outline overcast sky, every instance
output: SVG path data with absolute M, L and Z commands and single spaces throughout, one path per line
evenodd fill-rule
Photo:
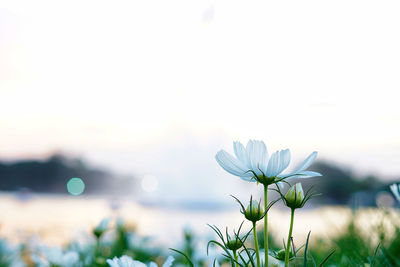
M 58 150 L 84 156 L 92 162 L 122 172 L 157 176 L 162 186 L 174 187 L 179 183 L 193 189 L 208 188 L 210 182 L 224 183 L 233 179 L 216 165 L 214 155 L 221 147 L 232 152 L 232 140 L 246 141 L 251 138 L 263 139 L 271 149 L 291 148 L 294 164 L 316 149 L 320 157 L 349 166 L 361 173 L 372 172 L 386 176 L 400 175 L 400 113 L 398 92 L 400 88 L 400 1 L 339 0 L 335 1 L 160 1 L 26 1 L 4 0 L 0 8 L 0 158 L 39 157 Z

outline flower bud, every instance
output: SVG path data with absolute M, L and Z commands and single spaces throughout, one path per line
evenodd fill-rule
M 264 210 L 262 206 L 261 206 L 259 202 L 252 200 L 244 212 L 245 218 L 249 220 L 249 221 L 256 222 L 260 220 L 264 217 Z
M 228 242 L 226 244 L 226 248 L 230 250 L 235 251 L 242 247 L 242 241 L 240 239 L 236 238 L 232 240 L 228 240 Z
M 280 261 L 284 261 L 285 260 L 285 256 L 286 252 L 285 249 L 282 249 L 276 252 L 275 251 L 275 255 L 274 258 L 280 260 Z M 289 258 L 292 258 L 294 256 L 291 250 L 289 253 Z
M 111 220 L 108 218 L 101 220 L 100 224 L 93 229 L 93 234 L 99 239 L 103 234 L 103 233 L 107 231 L 109 222 Z
M 287 206 L 293 209 L 300 208 L 304 205 L 304 198 L 305 198 L 301 183 L 297 183 L 289 189 L 285 196 L 285 202 Z

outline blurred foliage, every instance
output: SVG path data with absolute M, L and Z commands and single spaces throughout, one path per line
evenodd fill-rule
M 351 219 L 344 228 L 330 239 L 315 237 L 311 237 L 307 255 L 310 263 L 314 262 L 321 263 L 333 251 L 333 255 L 329 258 L 324 266 L 387 267 L 400 266 L 400 221 L 398 216 L 383 209 L 376 211 L 382 219 L 380 224 L 367 231 L 359 224 L 359 214 L 355 210 Z M 76 251 L 79 255 L 79 262 L 78 267 L 88 267 L 92 266 L 105 267 L 109 265 L 105 261 L 116 256 L 126 255 L 143 262 L 153 262 L 162 263 L 170 254 L 176 258 L 173 266 L 189 266 L 188 260 L 184 256 L 169 249 L 156 242 L 152 238 L 139 236 L 134 228 L 124 224 L 120 219 L 113 226 L 109 226 L 105 232 L 96 236 L 94 232 L 85 244 L 79 243 L 70 243 L 64 251 Z M 221 251 L 214 247 L 210 249 L 209 254 L 206 253 L 206 243 L 202 243 L 203 238 L 195 235 L 191 230 L 185 229 L 181 242 L 176 241 L 177 249 L 185 253 L 195 266 L 208 266 L 216 258 L 221 264 L 229 262 L 221 255 Z M 30 259 L 38 250 L 29 243 L 15 246 L 11 245 L 4 240 L 0 240 L 0 267 L 7 266 L 15 267 L 20 266 L 27 266 L 38 267 Z M 303 257 L 305 249 L 304 244 L 305 240 L 295 240 L 295 244 L 298 250 L 297 259 Z M 272 251 L 278 252 L 284 247 L 271 236 L 270 242 Z M 303 266 L 303 261 L 299 260 L 294 266 Z M 250 247 L 253 242 L 250 235 L 247 241 Z M 263 243 L 261 231 L 258 239 Z M 312 263 L 306 266 L 314 266 Z
M 367 231 L 365 229 L 357 227 L 356 222 L 358 214 L 355 210 L 350 220 L 343 230 L 336 235 L 331 240 L 319 238 L 312 244 L 310 254 L 318 261 L 334 247 L 335 252 L 330 259 L 329 263 L 334 266 L 364 266 L 381 266 L 387 267 L 396 266 L 400 266 L 400 228 L 398 224 L 398 217 L 393 218 L 391 214 L 384 210 L 378 210 L 382 215 L 382 220 L 380 224 Z M 384 227 L 385 220 L 387 223 Z
M 312 236 L 307 249 L 308 266 L 320 266 L 316 263 L 324 263 L 323 266 L 340 267 L 347 267 L 351 266 L 358 267 L 391 267 L 400 266 L 400 224 L 399 216 L 389 212 L 384 209 L 376 209 L 376 216 L 381 216 L 381 222 L 367 231 L 360 222 L 359 212 L 355 209 L 351 218 L 344 228 L 330 239 L 317 237 L 313 240 Z M 294 242 L 297 248 L 297 255 L 290 267 L 304 267 L 305 240 L 303 241 L 295 240 Z M 273 236 L 270 236 L 270 253 L 277 254 L 282 250 L 284 244 L 280 245 Z M 261 243 L 261 247 L 263 247 L 263 234 L 260 230 L 257 234 Z M 229 263 L 226 258 L 220 257 L 218 261 Z M 251 238 L 246 241 L 250 247 L 253 242 Z M 213 258 L 209 258 L 209 262 L 213 260 Z M 206 265 L 195 265 L 196 266 L 208 266 Z M 188 257 L 192 254 L 186 253 Z M 190 251 L 194 251 L 193 247 Z M 327 259 L 330 254 L 331 256 Z

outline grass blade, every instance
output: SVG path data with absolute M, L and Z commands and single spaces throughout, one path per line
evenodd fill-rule
M 180 254 L 185 257 L 185 259 L 190 263 L 188 264 L 192 267 L 194 267 L 194 265 L 190 258 L 183 252 L 180 251 L 172 248 L 168 248 L 171 250 L 175 252 Z
M 304 258 L 304 262 L 303 266 L 306 267 L 308 266 L 307 259 L 308 248 L 309 240 L 311 232 L 310 230 L 307 236 L 306 244 L 305 245 Z
M 334 250 L 320 263 L 319 267 L 322 267 L 328 260 L 335 252 L 335 250 Z

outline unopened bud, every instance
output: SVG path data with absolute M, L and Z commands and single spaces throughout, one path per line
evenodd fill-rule
M 299 208 L 301 208 L 304 204 L 304 198 L 305 198 L 301 183 L 297 183 L 289 189 L 285 196 L 285 201 L 287 206 L 294 209 Z
M 261 206 L 259 202 L 252 200 L 246 209 L 244 213 L 246 219 L 250 220 L 248 221 L 256 222 L 260 220 L 264 217 L 264 210 L 262 206 Z
M 233 251 L 237 251 L 238 249 L 242 247 L 242 241 L 238 238 L 236 238 L 232 240 L 228 240 L 228 242 L 226 244 L 226 248 Z
M 284 261 L 285 260 L 285 256 L 286 252 L 285 249 L 283 249 L 279 250 L 277 253 L 276 251 L 275 258 L 281 261 Z M 291 250 L 289 253 L 289 258 L 292 258 L 293 256 L 293 254 Z
M 98 238 L 100 238 L 103 234 L 103 233 L 107 231 L 109 222 L 110 221 L 109 218 L 108 218 L 101 220 L 100 224 L 93 229 L 93 234 Z

